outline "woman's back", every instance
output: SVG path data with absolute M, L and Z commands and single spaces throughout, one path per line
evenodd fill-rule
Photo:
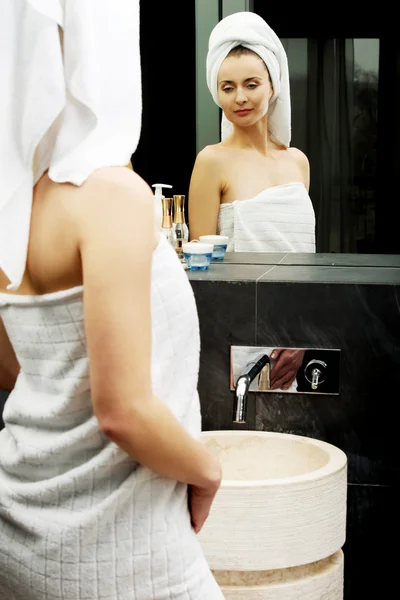
M 139 198 L 148 195 L 150 191 L 141 179 L 128 168 L 110 167 L 95 171 L 87 180 L 84 185 L 79 187 L 69 184 L 59 184 L 52 181 L 46 172 L 40 179 L 33 190 L 30 235 L 25 273 L 17 294 L 38 295 L 71 288 L 81 284 L 83 280 L 81 260 L 79 252 L 79 233 L 80 223 L 88 217 L 87 213 L 95 204 L 98 187 L 104 185 L 110 186 L 115 185 L 115 194 L 118 194 L 118 188 L 124 186 L 132 186 Z M 0 268 L 0 292 L 6 292 L 8 281 Z M 95 210 L 90 218 L 94 227 L 96 220 Z
M 142 600 L 218 600 L 222 597 L 195 536 L 204 524 L 221 481 L 221 466 L 197 437 L 201 427 L 197 386 L 199 335 L 196 308 L 190 284 L 173 249 L 156 233 L 151 189 L 140 177 L 124 167 L 135 152 L 140 137 L 142 113 L 139 0 L 99 1 L 99 10 L 89 14 L 80 2 L 32 2 L 9 0 L 0 3 L 0 28 L 4 51 L 0 120 L 1 191 L 0 208 L 0 385 L 11 391 L 4 410 L 5 427 L 0 433 L 0 597 L 9 600 L 75 599 Z
M 114 209 L 124 209 L 118 199 L 119 186 L 135 182 L 135 175 L 122 173 L 122 182 L 117 171 L 95 175 L 100 181 L 89 181 L 86 190 L 99 192 L 96 198 L 85 198 L 85 185 L 80 189 L 78 201 L 67 188 L 65 198 L 59 196 L 60 209 L 51 205 L 51 195 L 41 197 L 36 190 L 27 272 L 23 282 L 23 294 L 0 293 L 0 313 L 21 368 L 16 385 L 8 399 L 4 414 L 6 427 L 0 434 L 0 596 L 12 600 L 63 598 L 70 590 L 74 598 L 108 598 L 118 600 L 158 598 L 218 598 L 219 592 L 206 564 L 188 516 L 186 485 L 160 476 L 132 459 L 103 433 L 93 409 L 91 372 L 85 326 L 88 322 L 86 300 L 91 304 L 93 274 L 87 274 L 88 286 L 79 282 L 79 269 L 75 269 L 74 235 L 79 243 L 79 234 L 84 228 L 84 203 L 101 205 L 105 199 L 111 200 L 107 191 L 103 197 L 98 187 L 114 189 Z M 200 411 L 197 387 L 199 352 L 199 331 L 194 297 L 186 275 L 170 246 L 162 237 L 153 252 L 150 282 L 151 326 L 151 380 L 153 393 L 160 396 L 187 431 L 197 438 L 200 431 Z M 91 228 L 102 227 L 102 219 L 93 215 Z M 48 256 L 58 236 L 61 244 L 52 256 Z M 134 211 L 119 217 L 120 222 L 133 217 Z M 107 294 L 119 297 L 118 285 Z M 99 286 L 98 304 L 106 299 Z M 128 356 L 127 362 L 135 372 L 135 361 Z M 99 351 L 107 355 L 106 339 Z M 111 371 L 103 376 L 114 379 L 116 374 Z M 110 281 L 109 271 L 104 270 L 104 280 Z M 177 298 L 180 306 L 179 315 L 176 310 Z M 64 210 L 67 215 L 62 229 Z M 137 229 L 131 222 L 132 233 Z

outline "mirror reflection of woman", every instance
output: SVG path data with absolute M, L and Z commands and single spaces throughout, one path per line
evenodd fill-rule
M 291 113 L 289 75 L 286 53 L 278 37 L 262 18 L 250 11 L 231 15 L 218 23 L 210 35 L 207 59 L 207 83 L 213 98 L 223 111 L 221 142 L 204 148 L 197 156 L 191 178 L 189 194 L 189 223 L 192 240 L 202 235 L 218 233 L 229 237 L 227 251 L 288 253 L 293 252 L 315 252 L 315 218 L 313 206 L 309 195 L 310 171 L 308 159 L 301 150 L 291 147 Z M 304 350 L 276 349 L 270 356 L 275 359 L 271 374 L 271 389 L 289 391 L 296 390 L 296 376 L 304 357 Z
M 220 233 L 229 237 L 228 251 L 293 252 L 315 252 L 315 218 L 312 203 L 308 194 L 310 175 L 308 159 L 301 150 L 289 147 L 291 133 L 289 79 L 286 53 L 279 39 L 262 18 L 252 12 L 233 14 L 219 22 L 211 34 L 207 59 L 207 82 L 214 99 L 223 110 L 222 139 L 220 143 L 207 146 L 198 154 L 192 174 L 189 193 L 189 220 L 192 239 L 198 239 L 200 235 Z

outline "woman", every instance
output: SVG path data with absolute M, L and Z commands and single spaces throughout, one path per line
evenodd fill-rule
M 290 148 L 290 101 L 288 67 L 286 54 L 279 39 L 262 18 L 250 12 L 232 14 L 219 22 L 210 35 L 207 63 L 207 83 L 214 100 L 223 109 L 222 139 L 220 143 L 206 147 L 198 154 L 192 174 L 189 193 L 189 214 L 191 237 L 197 240 L 200 235 L 220 233 L 229 237 L 228 251 L 291 252 L 315 252 L 315 217 L 309 194 L 309 166 L 307 157 L 298 149 Z
M 10 159 L 0 178 L 4 187 L 0 207 L 0 364 L 4 365 L 0 386 L 12 389 L 4 411 L 5 428 L 0 432 L 0 597 L 9 600 L 107 599 L 112 600 L 219 600 L 223 597 L 208 567 L 196 535 L 204 523 L 221 481 L 220 465 L 197 439 L 201 429 L 197 382 L 199 354 L 199 333 L 194 295 L 174 251 L 155 230 L 151 189 L 137 174 L 125 167 L 137 145 L 140 129 L 139 5 L 131 0 L 96 0 L 96 10 L 87 11 L 81 2 L 39 3 L 34 0 L 5 0 L 0 11 L 3 39 L 10 43 L 2 97 L 5 134 L 1 157 Z M 175 319 L 177 298 L 180 305 L 179 321 Z
M 290 148 L 291 126 L 289 79 L 286 53 L 278 37 L 262 18 L 250 11 L 232 14 L 219 22 L 210 35 L 207 59 L 207 83 L 214 100 L 223 109 L 222 142 L 204 148 L 197 156 L 191 178 L 189 193 L 189 219 L 191 238 L 196 240 L 202 235 L 217 233 L 228 237 L 228 251 L 251 252 L 315 252 L 315 215 L 309 195 L 309 165 L 307 157 L 298 149 Z M 303 362 L 304 350 L 276 349 L 272 354 L 271 389 L 289 391 L 296 389 L 296 375 Z

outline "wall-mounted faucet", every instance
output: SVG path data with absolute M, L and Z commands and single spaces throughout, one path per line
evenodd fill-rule
M 238 377 L 235 388 L 234 401 L 234 410 L 233 421 L 236 423 L 246 423 L 247 402 L 247 398 L 250 386 L 254 379 L 264 370 L 264 376 L 269 379 L 269 372 L 270 360 L 268 354 L 262 354 L 252 360 L 248 363 L 240 376 Z
M 248 392 L 265 392 L 274 393 L 336 395 L 340 394 L 340 367 L 341 351 L 337 349 L 303 348 L 280 348 L 280 350 L 301 351 L 302 362 L 296 373 L 295 378 L 288 388 L 282 389 L 271 385 L 271 373 L 273 379 L 274 371 L 277 360 L 273 358 L 274 347 L 263 347 L 231 346 L 231 363 L 230 388 L 234 393 L 234 406 L 233 423 L 246 423 L 246 417 Z

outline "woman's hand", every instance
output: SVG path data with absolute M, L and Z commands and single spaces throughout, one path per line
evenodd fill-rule
M 219 476 L 210 480 L 210 482 L 202 486 L 189 485 L 188 490 L 188 495 L 189 509 L 191 517 L 191 523 L 195 533 L 199 533 L 208 517 L 213 502 L 221 483 L 222 478 L 220 465 L 216 458 L 215 461 L 215 466 L 210 470 L 215 473 L 219 473 Z

